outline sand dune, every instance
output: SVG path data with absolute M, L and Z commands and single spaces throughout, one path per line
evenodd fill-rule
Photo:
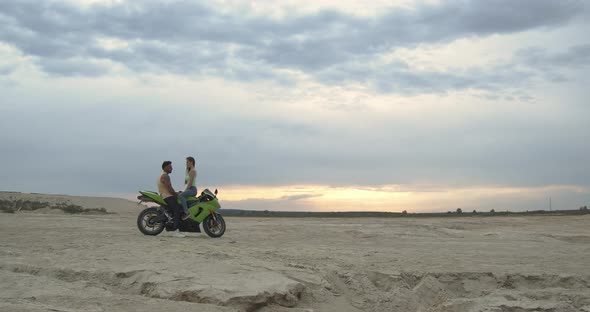
M 262 312 L 279 311 L 514 311 L 590 311 L 590 273 L 587 260 L 590 253 L 590 216 L 435 219 L 280 219 L 227 218 L 228 231 L 221 239 L 212 239 L 202 234 L 192 234 L 180 240 L 165 234 L 151 238 L 140 234 L 135 225 L 135 214 L 140 211 L 133 202 L 116 199 L 35 195 L 38 200 L 65 200 L 89 208 L 103 207 L 120 214 L 98 215 L 65 215 L 30 213 L 0 214 L 0 311 L 258 311 Z
M 122 215 L 136 215 L 144 208 L 136 202 L 119 198 L 100 197 L 78 196 L 72 196 L 52 194 L 23 193 L 11 192 L 0 192 L 0 200 L 24 200 L 46 202 L 53 204 L 66 203 L 80 206 L 87 209 L 100 208 L 104 208 L 110 212 Z

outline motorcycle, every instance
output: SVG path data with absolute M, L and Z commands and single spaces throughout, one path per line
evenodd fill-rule
M 188 197 L 187 202 L 189 217 L 185 220 L 180 221 L 179 232 L 192 232 L 201 233 L 200 224 L 203 224 L 203 229 L 208 236 L 215 238 L 221 237 L 225 233 L 226 227 L 224 219 L 218 212 L 220 205 L 217 198 L 218 191 L 212 192 L 207 188 L 197 197 Z M 141 211 L 137 219 L 137 225 L 140 232 L 146 235 L 159 235 L 163 230 L 170 231 L 175 231 L 172 217 L 173 213 L 164 200 L 158 193 L 150 191 L 139 191 L 140 195 L 137 197 L 141 203 L 145 202 L 157 204 L 159 206 L 147 208 Z M 180 206 L 180 198 L 178 202 Z

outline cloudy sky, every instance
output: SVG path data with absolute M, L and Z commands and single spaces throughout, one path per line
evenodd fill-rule
M 568 209 L 590 204 L 590 3 L 581 0 L 399 1 L 262 1 L 227 0 L 209 1 L 156 1 L 74 0 L 48 1 L 2 0 L 0 10 L 0 190 L 85 195 L 132 197 L 138 189 L 154 189 L 162 160 L 172 160 L 175 166 L 172 178 L 176 188 L 182 187 L 184 158 L 192 154 L 197 160 L 199 188 L 220 188 L 224 208 L 295 210 L 447 211 L 460 207 L 464 210 L 518 210 L 547 209 L 550 196 L 555 209 Z

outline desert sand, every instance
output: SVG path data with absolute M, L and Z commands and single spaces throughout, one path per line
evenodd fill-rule
M 212 239 L 204 234 L 190 234 L 185 238 L 173 238 L 166 232 L 154 237 L 141 235 L 136 226 L 136 216 L 142 208 L 135 203 L 120 199 L 0 193 L 0 198 L 14 197 L 47 201 L 66 201 L 89 208 L 103 207 L 116 214 L 98 215 L 71 215 L 53 211 L 0 213 L 0 311 L 291 311 L 295 312 L 310 311 L 514 311 L 590 311 L 590 216 L 433 218 L 360 219 L 298 218 L 226 218 L 227 232 L 222 238 Z

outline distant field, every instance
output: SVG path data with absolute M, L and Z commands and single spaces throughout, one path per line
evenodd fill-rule
M 228 216 L 243 217 L 294 217 L 301 218 L 310 217 L 333 218 L 363 218 L 367 217 L 386 218 L 410 218 L 453 217 L 477 217 L 508 216 L 512 217 L 517 216 L 553 216 L 576 215 L 585 215 L 590 213 L 587 208 L 584 207 L 577 210 L 562 210 L 546 211 L 542 210 L 519 212 L 501 211 L 495 212 L 461 212 L 431 213 L 410 213 L 388 212 L 302 212 L 270 211 L 242 210 L 234 209 L 220 209 L 221 213 Z

